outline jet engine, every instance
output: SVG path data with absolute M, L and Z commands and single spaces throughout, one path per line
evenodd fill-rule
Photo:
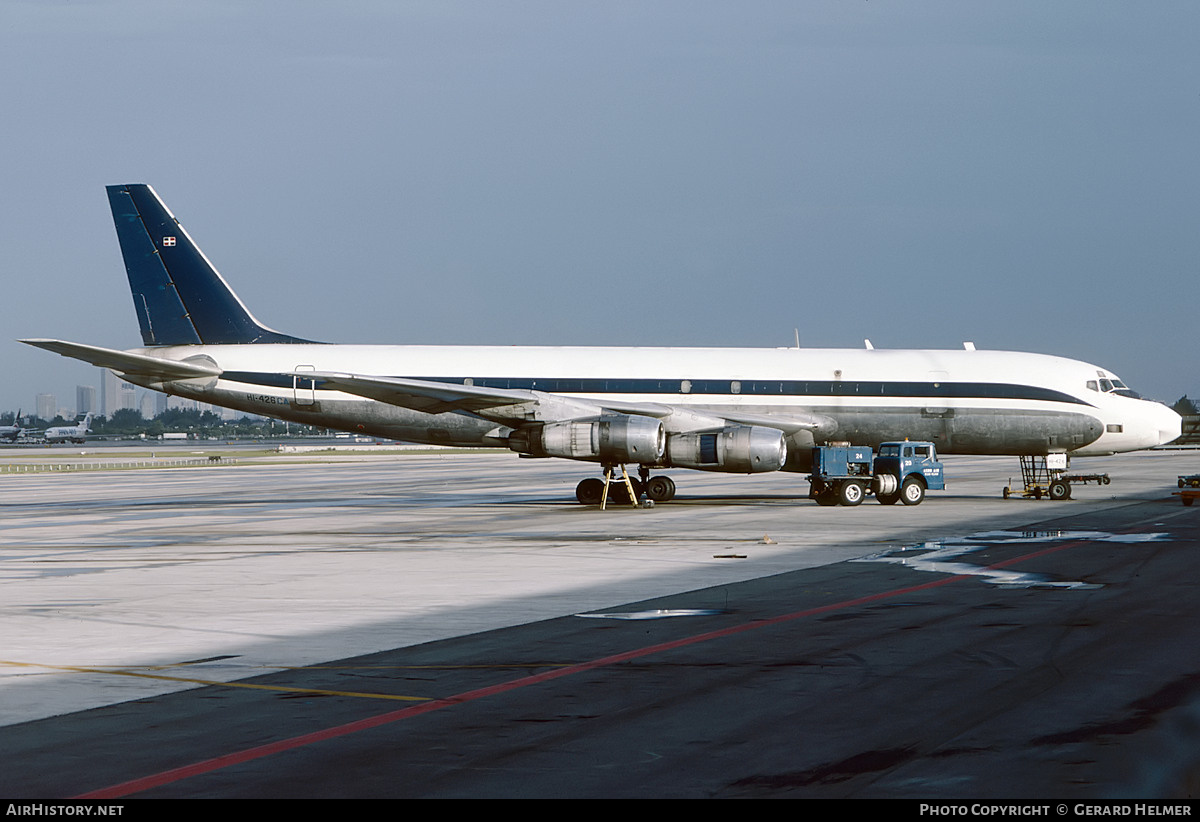
M 783 433 L 776 429 L 759 426 L 731 426 L 715 432 L 669 434 L 667 444 L 666 464 L 671 466 L 730 473 L 755 473 L 781 470 L 786 460 L 787 450 Z
M 545 424 L 540 429 L 531 428 L 515 431 L 509 438 L 509 445 L 513 450 L 535 456 L 559 457 L 595 461 L 614 464 L 630 463 L 657 464 L 664 456 L 666 438 L 662 422 L 650 417 L 635 415 L 605 415 L 597 418 Z

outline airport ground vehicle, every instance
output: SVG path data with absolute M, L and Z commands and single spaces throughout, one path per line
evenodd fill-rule
M 1093 482 L 1099 485 L 1107 485 L 1112 482 L 1108 474 L 1067 474 L 1070 463 L 1069 455 L 1062 453 L 1056 453 L 1043 456 L 1020 456 L 1023 489 L 1020 495 L 1040 500 L 1044 495 L 1053 500 L 1071 499 L 1073 484 L 1086 484 Z M 1011 483 L 1002 490 L 1002 496 L 1006 499 L 1018 492 L 1012 487 Z
M 1200 488 L 1200 474 L 1194 474 L 1190 475 L 1178 475 L 1178 487 L 1181 488 L 1187 487 Z
M 852 506 L 860 504 L 868 493 L 873 493 L 881 504 L 890 505 L 900 500 L 907 505 L 916 505 L 923 501 L 927 490 L 941 490 L 945 488 L 944 465 L 937 459 L 934 443 L 926 441 L 881 443 L 877 456 L 869 446 L 834 445 L 814 447 L 812 456 L 813 472 L 810 478 L 810 497 L 822 505 L 843 505 Z

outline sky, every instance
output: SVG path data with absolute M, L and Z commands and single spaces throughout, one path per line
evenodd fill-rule
M 315 340 L 363 343 L 792 346 L 835 347 L 960 348 L 962 344 L 1063 355 L 1111 369 L 1137 391 L 1167 402 L 1200 394 L 1196 352 L 1200 218 L 1200 5 L 1193 2 L 932 2 L 891 0 L 755 2 L 530 2 L 225 0 L 5 0 L 0 7 L 0 144 L 8 194 L 1 199 L 0 411 L 33 410 L 36 393 L 54 393 L 70 409 L 78 383 L 100 386 L 96 369 L 14 342 L 21 337 L 52 337 L 122 349 L 141 345 L 104 185 L 149 182 L 257 317 L 277 330 Z

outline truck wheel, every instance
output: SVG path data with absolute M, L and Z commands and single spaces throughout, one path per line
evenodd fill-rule
M 917 505 L 921 503 L 925 496 L 925 488 L 923 483 L 915 477 L 910 476 L 903 483 L 900 494 L 901 500 L 905 505 Z
M 847 506 L 856 506 L 862 503 L 865 495 L 865 487 L 856 481 L 847 481 L 840 486 L 839 493 L 839 500 L 842 505 Z
M 1055 500 L 1064 500 L 1070 498 L 1070 485 L 1064 481 L 1055 481 L 1050 484 L 1048 491 L 1050 499 Z
M 1182 504 L 1185 506 L 1190 506 L 1194 503 L 1194 498 L 1187 496 L 1182 496 Z
M 825 506 L 836 506 L 839 502 L 839 493 L 835 490 L 825 489 L 814 497 L 815 501 L 820 505 Z
M 900 493 L 898 492 L 887 494 L 876 494 L 876 497 L 879 503 L 885 505 L 892 505 L 899 501 L 900 497 Z

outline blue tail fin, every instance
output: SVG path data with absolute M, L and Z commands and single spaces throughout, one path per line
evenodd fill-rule
M 309 341 L 276 332 L 262 325 L 252 316 L 153 190 L 142 183 L 106 187 L 144 343 L 148 346 L 202 344 L 301 343 Z

